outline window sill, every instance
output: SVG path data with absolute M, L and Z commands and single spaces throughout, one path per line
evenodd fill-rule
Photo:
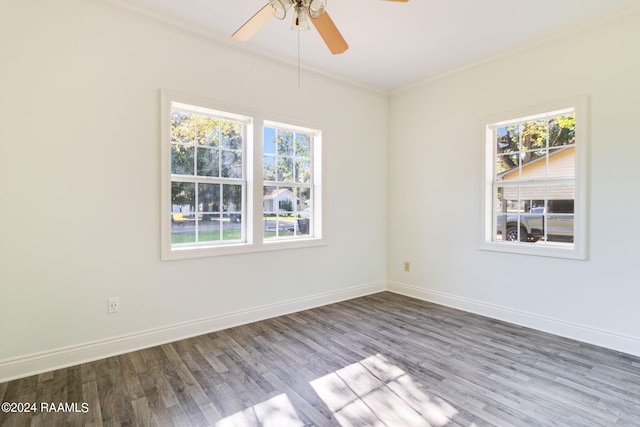
M 585 251 L 580 248 L 576 242 L 572 247 L 537 245 L 534 243 L 523 243 L 485 242 L 480 245 L 480 250 L 506 253 L 522 255 L 536 256 L 556 258 L 564 259 L 583 260 L 587 259 Z
M 197 247 L 189 247 L 174 249 L 164 250 L 161 257 L 161 261 L 166 261 L 190 259 L 221 256 L 238 255 L 252 253 L 268 252 L 282 250 L 287 250 L 326 246 L 326 241 L 321 238 L 303 238 L 305 239 L 285 240 L 266 242 L 259 244 L 232 244 L 221 246 Z

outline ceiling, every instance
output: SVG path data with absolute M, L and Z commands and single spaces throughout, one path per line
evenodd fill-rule
M 627 13 L 635 13 L 639 10 L 640 0 L 410 0 L 407 4 L 378 0 L 327 0 L 327 10 L 351 48 L 341 55 L 331 55 L 315 29 L 299 34 L 290 30 L 292 15 L 290 11 L 283 22 L 273 17 L 249 42 L 239 42 L 231 39 L 230 35 L 264 5 L 266 0 L 93 0 L 152 18 L 157 21 L 199 34 L 225 45 L 292 64 L 300 63 L 302 71 L 312 70 L 383 91 L 389 91 L 416 83 L 498 55 L 504 52 Z

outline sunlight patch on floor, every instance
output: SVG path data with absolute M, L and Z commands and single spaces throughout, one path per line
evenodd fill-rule
M 426 389 L 415 383 L 407 373 L 387 360 L 384 356 L 378 354 L 345 367 L 311 382 L 311 385 L 332 412 L 337 421 L 343 426 L 362 425 L 409 425 L 413 427 L 426 426 L 442 426 L 448 423 L 458 411 L 442 399 L 429 393 Z
M 292 404 L 287 395 L 283 393 L 270 399 L 255 405 L 243 411 L 238 412 L 217 422 L 215 427 L 260 426 L 268 427 L 297 426 L 303 426 L 304 424 L 299 418 Z

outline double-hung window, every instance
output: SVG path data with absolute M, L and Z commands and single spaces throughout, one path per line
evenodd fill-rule
M 581 259 L 585 259 L 586 229 L 585 151 L 586 147 L 586 101 L 583 97 L 526 110 L 486 123 L 485 204 L 482 248 L 507 252 Z
M 264 237 L 265 241 L 273 241 L 278 239 L 309 236 L 315 228 L 313 212 L 316 204 L 314 198 L 313 150 L 319 135 L 316 130 L 297 128 L 273 122 L 267 122 L 264 127 L 263 162 L 263 191 Z
M 321 211 L 321 134 L 319 130 L 266 120 L 261 114 L 245 114 L 217 108 L 209 101 L 169 92 L 162 91 L 162 186 L 161 244 L 162 259 L 175 259 L 301 247 L 322 244 Z

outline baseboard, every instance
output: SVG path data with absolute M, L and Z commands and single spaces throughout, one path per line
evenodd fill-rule
M 387 282 L 387 291 L 454 308 L 541 331 L 591 344 L 636 356 L 640 356 L 640 338 L 628 336 L 587 326 L 504 307 L 423 288 L 396 282 Z
M 258 321 L 371 294 L 386 291 L 386 282 L 373 283 L 286 301 L 206 318 L 165 327 L 59 349 L 0 361 L 0 383 L 53 370 L 67 367 L 162 344 Z
M 377 282 L 350 288 L 253 308 L 141 332 L 20 357 L 0 361 L 0 383 L 24 377 L 142 349 L 237 326 L 380 292 L 387 291 L 462 310 L 592 344 L 640 357 L 640 339 L 612 332 L 482 302 L 445 293 L 396 282 Z

